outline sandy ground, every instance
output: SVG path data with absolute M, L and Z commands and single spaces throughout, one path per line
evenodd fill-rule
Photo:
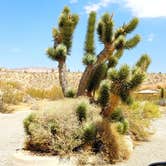
M 12 154 L 13 155 L 15 151 L 15 150 L 21 148 L 23 143 L 24 136 L 24 132 L 22 122 L 25 117 L 31 112 L 29 111 L 21 111 L 19 112 L 18 112 L 10 114 L 0 114 L 0 166 L 11 166 L 10 162 Z
M 163 113 L 163 116 L 159 119 L 155 121 L 154 121 L 153 125 L 156 130 L 156 131 L 155 135 L 152 136 L 151 141 L 147 142 L 145 142 L 135 148 L 133 153 L 131 157 L 128 161 L 121 163 L 115 165 L 118 166 L 147 166 L 151 163 L 156 162 L 161 162 L 165 161 L 166 163 L 166 108 L 161 108 Z
M 15 113 L 9 114 L 0 114 L 0 166 L 11 166 L 10 160 L 15 150 L 21 148 L 23 143 L 24 138 L 24 134 L 23 130 L 22 121 L 30 112 L 31 111 L 20 111 Z M 142 143 L 142 144 L 136 147 L 131 157 L 128 161 L 121 163 L 116 164 L 116 166 L 148 166 L 149 163 L 161 161 L 166 161 L 166 115 L 165 113 L 162 117 L 153 123 L 156 129 L 156 134 L 153 136 L 151 141 L 149 142 Z

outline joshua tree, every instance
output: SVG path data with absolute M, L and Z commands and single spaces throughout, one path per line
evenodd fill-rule
M 99 38 L 100 42 L 105 45 L 104 46 L 103 50 L 96 56 L 94 56 L 94 51 L 90 52 L 87 53 L 91 53 L 85 56 L 84 56 L 83 62 L 86 64 L 86 68 L 83 74 L 79 84 L 78 92 L 77 96 L 84 95 L 86 91 L 90 90 L 91 92 L 92 88 L 88 88 L 89 84 L 91 82 L 90 80 L 94 75 L 98 67 L 103 64 L 106 63 L 108 64 L 108 67 L 115 67 L 121 57 L 122 56 L 125 49 L 130 49 L 136 46 L 140 40 L 140 36 L 136 35 L 132 38 L 127 40 L 126 38 L 127 34 L 131 33 L 137 26 L 138 22 L 139 22 L 137 18 L 133 18 L 128 24 L 125 24 L 121 27 L 114 31 L 114 23 L 112 18 L 113 16 L 107 13 L 102 16 L 100 21 L 99 22 L 97 27 L 97 31 Z M 93 44 L 91 43 L 94 43 L 92 37 L 95 35 L 91 33 L 94 33 L 95 21 L 90 21 L 92 16 L 92 12 L 89 18 L 87 35 L 86 42 L 86 46 L 90 46 L 90 48 L 94 48 Z M 88 39 L 91 37 L 91 40 Z M 93 20 L 95 20 L 94 17 Z
M 115 145 L 117 140 L 115 140 L 111 133 L 110 120 L 111 115 L 114 111 L 118 105 L 119 102 L 121 101 L 129 105 L 132 101 L 131 92 L 136 88 L 142 83 L 145 77 L 145 73 L 150 63 L 150 59 L 145 53 L 140 59 L 133 68 L 131 68 L 127 65 L 125 65 L 121 66 L 119 70 L 110 68 L 107 75 L 107 80 L 102 81 L 100 85 L 99 94 L 99 102 L 101 106 L 102 109 L 101 114 L 103 118 L 102 122 L 103 132 L 101 138 L 102 136 L 103 141 L 105 144 L 110 159 L 114 158 L 118 158 L 119 154 L 118 147 L 118 143 L 113 154 L 111 150 L 110 150 L 113 145 Z
M 65 96 L 65 94 L 67 89 L 66 70 L 66 61 L 67 55 L 70 55 L 70 52 L 72 44 L 72 40 L 73 34 L 79 19 L 78 15 L 70 13 L 70 9 L 67 7 L 66 6 L 63 10 L 62 14 L 60 16 L 58 25 L 58 29 L 55 28 L 54 27 L 52 32 L 54 40 L 54 46 L 50 48 L 47 49 L 47 53 L 50 58 L 58 62 L 59 76 L 60 84 L 62 88 L 62 90 Z

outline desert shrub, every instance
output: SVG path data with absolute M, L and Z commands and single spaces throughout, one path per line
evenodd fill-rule
M 87 117 L 87 104 L 83 102 L 79 104 L 76 109 L 76 113 L 79 120 L 81 123 L 84 119 L 85 121 Z
M 96 139 L 97 131 L 96 125 L 92 123 L 93 124 L 87 124 L 84 128 L 83 134 L 83 138 L 85 142 L 91 142 L 95 140 Z
M 40 89 L 32 88 L 28 88 L 26 91 L 27 94 L 34 98 L 43 99 L 48 99 L 52 100 L 59 99 L 63 98 L 63 94 L 61 88 L 54 86 L 50 89 Z
M 73 112 L 73 114 L 69 113 L 66 112 L 65 115 L 59 115 L 56 110 L 52 110 L 48 111 L 44 111 L 33 113 L 27 117 L 24 121 L 24 126 L 26 135 L 25 148 L 29 150 L 34 151 L 45 152 L 55 154 L 64 154 L 70 152 L 76 147 L 81 144 L 82 129 L 79 124 L 77 118 Z
M 65 96 L 70 98 L 74 98 L 76 94 L 76 91 L 75 90 L 70 88 L 71 89 L 68 89 L 65 95 Z
M 143 117 L 146 118 L 150 118 L 151 119 L 160 117 L 160 111 L 158 106 L 157 105 L 150 102 L 146 102 L 144 105 L 143 110 Z
M 143 102 L 134 102 L 131 106 L 122 108 L 124 109 L 125 116 L 127 119 L 129 123 L 129 132 L 134 140 L 143 141 L 148 140 L 150 135 L 152 134 L 152 133 L 149 128 L 150 128 L 151 122 L 152 119 L 155 118 L 159 117 L 160 113 L 158 107 L 155 105 L 149 102 L 141 103 Z
M 5 89 L 3 90 L 11 88 L 17 89 L 21 89 L 22 86 L 21 85 L 19 82 L 9 81 L 4 81 L 0 80 L 0 89 Z
M 24 93 L 13 89 L 6 89 L 5 91 L 4 89 L 3 98 L 3 102 L 9 104 L 19 104 L 17 103 L 22 102 L 25 95 Z

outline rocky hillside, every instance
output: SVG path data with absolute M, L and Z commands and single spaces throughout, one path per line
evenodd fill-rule
M 52 69 L 48 68 L 26 68 L 22 69 L 15 69 L 11 70 L 7 69 L 1 69 L 0 72 L 0 80 L 7 81 L 17 82 L 21 83 L 24 87 L 45 88 L 49 88 L 53 86 L 54 85 L 59 85 L 58 74 L 57 70 Z M 149 74 L 148 74 L 146 79 L 145 81 L 140 88 L 141 89 L 155 89 L 159 87 L 159 86 L 164 87 L 166 88 L 166 74 L 159 74 L 151 73 Z M 77 72 L 68 72 L 69 88 L 70 87 L 76 88 L 77 87 L 82 74 L 83 73 Z

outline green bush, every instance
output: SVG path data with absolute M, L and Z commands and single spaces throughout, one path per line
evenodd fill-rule
M 68 89 L 65 95 L 65 96 L 70 98 L 74 98 L 76 94 L 75 90 L 71 89 Z
M 87 117 L 87 104 L 83 102 L 81 103 L 80 103 L 76 109 L 76 113 L 79 120 L 81 123 L 84 119 L 85 121 Z
M 85 142 L 91 142 L 95 140 L 96 138 L 97 133 L 97 129 L 95 124 L 89 124 L 87 125 L 86 125 L 84 129 L 83 138 Z

